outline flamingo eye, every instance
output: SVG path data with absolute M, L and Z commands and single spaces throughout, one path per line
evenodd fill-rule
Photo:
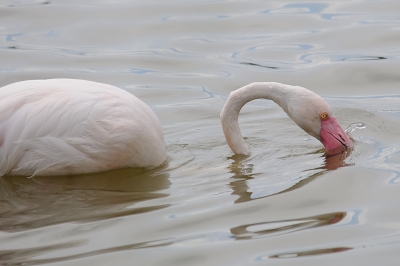
M 328 118 L 328 113 L 324 112 L 320 114 L 320 118 L 323 119 L 323 120 Z

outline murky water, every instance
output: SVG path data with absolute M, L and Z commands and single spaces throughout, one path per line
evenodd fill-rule
M 0 86 L 21 80 L 62 77 L 86 79 L 119 86 L 134 94 L 150 105 L 162 122 L 169 157 L 167 163 L 154 170 L 125 169 L 92 175 L 42 178 L 0 177 L 0 262 L 4 265 L 240 265 L 248 264 L 293 265 L 397 265 L 400 257 L 400 133 L 400 1 L 322 1 L 314 3 L 295 1 L 137 1 L 119 0 L 73 1 L 3 0 L 0 5 Z M 254 81 L 274 81 L 306 87 L 322 95 L 329 103 L 343 127 L 362 121 L 366 127 L 352 132 L 356 148 L 347 158 L 325 157 L 320 143 L 301 130 L 273 102 L 257 100 L 245 106 L 240 117 L 241 129 L 253 154 L 248 157 L 233 156 L 224 138 L 219 120 L 219 114 L 229 92 Z

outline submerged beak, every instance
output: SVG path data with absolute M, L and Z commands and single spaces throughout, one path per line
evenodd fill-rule
M 339 153 L 344 151 L 353 146 L 352 142 L 342 128 L 338 122 L 335 117 L 330 117 L 321 121 L 321 128 L 320 135 L 321 141 L 325 148 L 328 155 L 330 155 Z

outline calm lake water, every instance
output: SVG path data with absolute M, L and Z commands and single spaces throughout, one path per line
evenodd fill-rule
M 0 264 L 9 265 L 398 265 L 400 258 L 400 69 L 400 1 L 268 1 L 222 0 L 164 1 L 94 0 L 90 1 L 2 0 L 0 4 L 0 86 L 27 79 L 76 78 L 112 84 L 131 92 L 152 107 L 162 123 L 169 160 L 159 168 L 151 170 L 127 169 L 81 176 L 35 178 L 15 177 L 0 177 Z M 230 92 L 253 81 L 273 81 L 306 87 L 323 96 L 331 106 L 343 128 L 358 121 L 364 123 L 366 128 L 353 131 L 355 150 L 346 158 L 326 158 L 321 144 L 297 127 L 275 103 L 264 100 L 253 101 L 243 108 L 240 118 L 241 128 L 252 153 L 249 157 L 234 156 L 225 141 L 219 119 L 219 114 Z

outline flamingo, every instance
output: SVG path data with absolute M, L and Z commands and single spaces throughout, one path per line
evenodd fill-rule
M 271 100 L 278 104 L 295 123 L 306 132 L 320 141 L 323 145 L 328 155 L 338 154 L 352 147 L 352 142 L 342 128 L 333 114 L 327 103 L 317 94 L 309 90 L 302 87 L 289 85 L 273 82 L 254 82 L 231 92 L 223 108 L 220 116 L 223 130 L 228 144 L 232 151 L 236 154 L 249 155 L 250 151 L 243 138 L 238 123 L 238 116 L 241 109 L 247 102 L 257 99 L 262 98 Z
M 131 94 L 114 86 L 85 80 L 65 79 L 50 79 L 48 80 L 30 80 L 14 83 L 0 88 L 0 176 L 7 175 L 32 176 L 68 175 L 90 173 L 129 167 L 155 167 L 161 165 L 166 159 L 166 155 L 163 132 L 159 120 L 149 106 Z

